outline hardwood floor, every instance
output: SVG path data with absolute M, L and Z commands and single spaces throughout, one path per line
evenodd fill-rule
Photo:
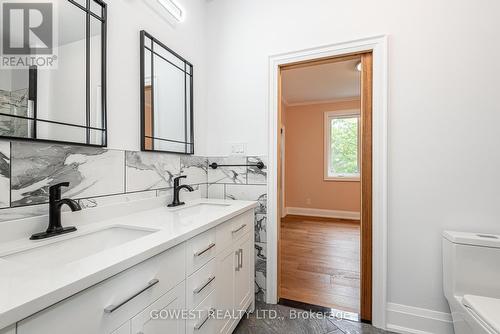
M 283 298 L 355 313 L 359 313 L 360 305 L 360 228 L 359 221 L 296 216 L 287 216 L 281 220 L 281 272 L 280 297 Z

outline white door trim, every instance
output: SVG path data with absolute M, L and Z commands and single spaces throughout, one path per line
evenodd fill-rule
M 279 66 L 291 63 L 366 51 L 373 51 L 373 197 L 373 307 L 372 322 L 377 327 L 385 329 L 386 325 L 387 285 L 387 104 L 388 85 L 387 72 L 387 36 L 375 36 L 326 46 L 270 56 L 269 61 L 269 155 L 268 178 L 268 201 L 267 234 L 268 241 L 267 256 L 267 303 L 277 303 L 277 261 L 278 249 L 277 190 L 278 114 L 278 82 Z

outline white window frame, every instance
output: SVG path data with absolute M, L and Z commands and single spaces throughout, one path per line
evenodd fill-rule
M 329 164 L 331 160 L 330 138 L 331 130 L 331 118 L 347 118 L 358 117 L 358 170 L 361 167 L 360 162 L 361 149 L 360 140 L 360 135 L 361 131 L 360 126 L 360 109 L 347 109 L 349 110 L 330 111 L 324 113 L 324 181 L 343 181 L 360 182 L 360 173 L 354 174 L 336 174 L 331 176 L 329 172 Z

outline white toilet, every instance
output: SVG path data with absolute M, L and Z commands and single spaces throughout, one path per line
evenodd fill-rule
M 453 323 L 456 334 L 500 334 L 500 235 L 487 235 L 479 233 L 468 233 L 444 231 L 443 236 L 443 257 L 444 291 L 452 313 Z

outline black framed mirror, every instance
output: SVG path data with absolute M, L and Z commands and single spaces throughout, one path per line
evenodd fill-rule
M 141 150 L 146 151 L 156 151 L 183 154 L 194 154 L 193 121 L 193 65 L 145 31 L 141 31 L 140 37 L 141 67 L 141 81 L 140 85 L 141 95 Z
M 106 64 L 107 4 L 100 0 L 63 0 L 52 3 L 52 7 L 47 7 L 52 36 L 50 49 L 54 62 L 40 65 L 40 61 L 20 67 L 1 67 L 0 72 L 0 137 L 19 140 L 54 142 L 103 147 L 107 146 L 106 89 Z M 10 32 L 15 38 L 16 34 L 22 36 L 23 18 L 13 15 L 10 19 L 13 27 L 21 27 L 15 31 Z M 31 47 L 29 55 L 35 58 L 42 53 Z

